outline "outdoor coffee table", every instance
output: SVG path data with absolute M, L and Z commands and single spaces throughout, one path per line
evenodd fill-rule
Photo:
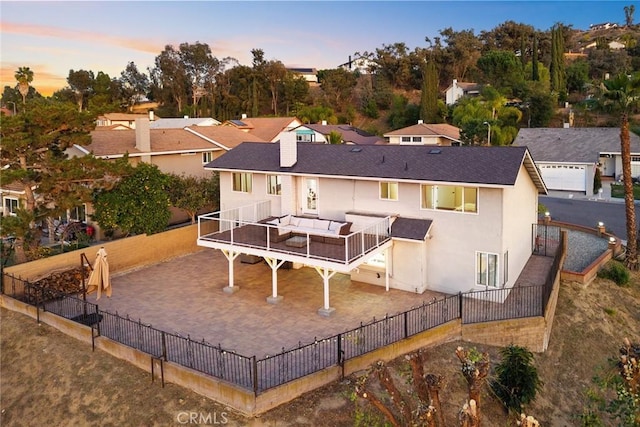
M 301 248 L 307 245 L 307 237 L 303 236 L 295 236 L 286 240 L 285 243 L 286 246 L 293 247 Z

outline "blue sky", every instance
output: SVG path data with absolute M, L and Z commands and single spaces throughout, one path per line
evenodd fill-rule
M 640 6 L 634 1 L 289 1 L 195 1 L 187 2 L 165 1 L 55 1 L 41 2 L 0 0 L 0 80 L 2 87 L 15 84 L 14 73 L 20 66 L 28 66 L 35 72 L 33 86 L 46 96 L 65 85 L 69 69 L 102 71 L 116 78 L 131 60 L 135 62 L 140 71 L 145 71 L 168 43 L 176 47 L 181 43 L 207 43 L 217 58 L 234 57 L 242 64 L 251 65 L 251 49 L 262 48 L 267 60 L 276 59 L 291 67 L 335 68 L 355 52 L 373 51 L 385 44 L 403 42 L 411 49 L 426 45 L 425 38 L 437 36 L 440 30 L 450 27 L 457 31 L 473 29 L 476 35 L 509 20 L 530 25 L 544 31 L 559 21 L 576 29 L 588 29 L 590 24 L 606 22 L 625 23 L 624 6 L 635 4 L 637 11 L 635 22 L 640 22 Z

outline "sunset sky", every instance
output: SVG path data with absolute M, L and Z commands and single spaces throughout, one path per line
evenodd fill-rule
M 558 22 L 580 29 L 588 29 L 590 24 L 608 22 L 625 23 L 624 6 L 634 4 L 638 12 L 634 22 L 640 22 L 640 6 L 632 1 L 427 1 L 296 1 L 286 2 L 264 1 L 199 1 L 185 2 L 163 1 L 54 1 L 42 2 L 1 0 L 0 5 L 0 81 L 3 87 L 16 85 L 14 74 L 20 66 L 30 67 L 34 72 L 33 86 L 45 97 L 65 86 L 69 70 L 103 71 L 116 79 L 132 60 L 142 72 L 153 66 L 155 57 L 169 44 L 177 47 L 181 43 L 207 43 L 217 58 L 234 57 L 242 64 L 251 65 L 251 49 L 263 49 L 267 60 L 276 59 L 291 67 L 336 68 L 356 52 L 374 51 L 386 44 L 404 42 L 411 50 L 419 46 L 426 46 L 425 37 L 433 38 L 443 29 L 450 27 L 457 31 L 473 29 L 476 35 L 509 20 L 546 30 Z

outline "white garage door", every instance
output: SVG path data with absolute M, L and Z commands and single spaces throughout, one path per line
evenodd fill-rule
M 553 190 L 582 191 L 586 191 L 586 167 L 579 165 L 559 165 L 544 164 L 539 165 L 542 177 L 548 189 Z

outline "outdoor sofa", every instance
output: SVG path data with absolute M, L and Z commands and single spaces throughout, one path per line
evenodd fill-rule
M 309 235 L 311 241 L 335 244 L 341 244 L 344 239 L 338 236 L 344 236 L 349 234 L 352 223 L 315 218 L 300 217 L 291 215 L 285 215 L 285 216 L 268 220 L 265 224 L 271 225 L 269 232 L 270 241 L 275 243 L 285 241 L 290 238 L 296 236 L 304 236 Z

